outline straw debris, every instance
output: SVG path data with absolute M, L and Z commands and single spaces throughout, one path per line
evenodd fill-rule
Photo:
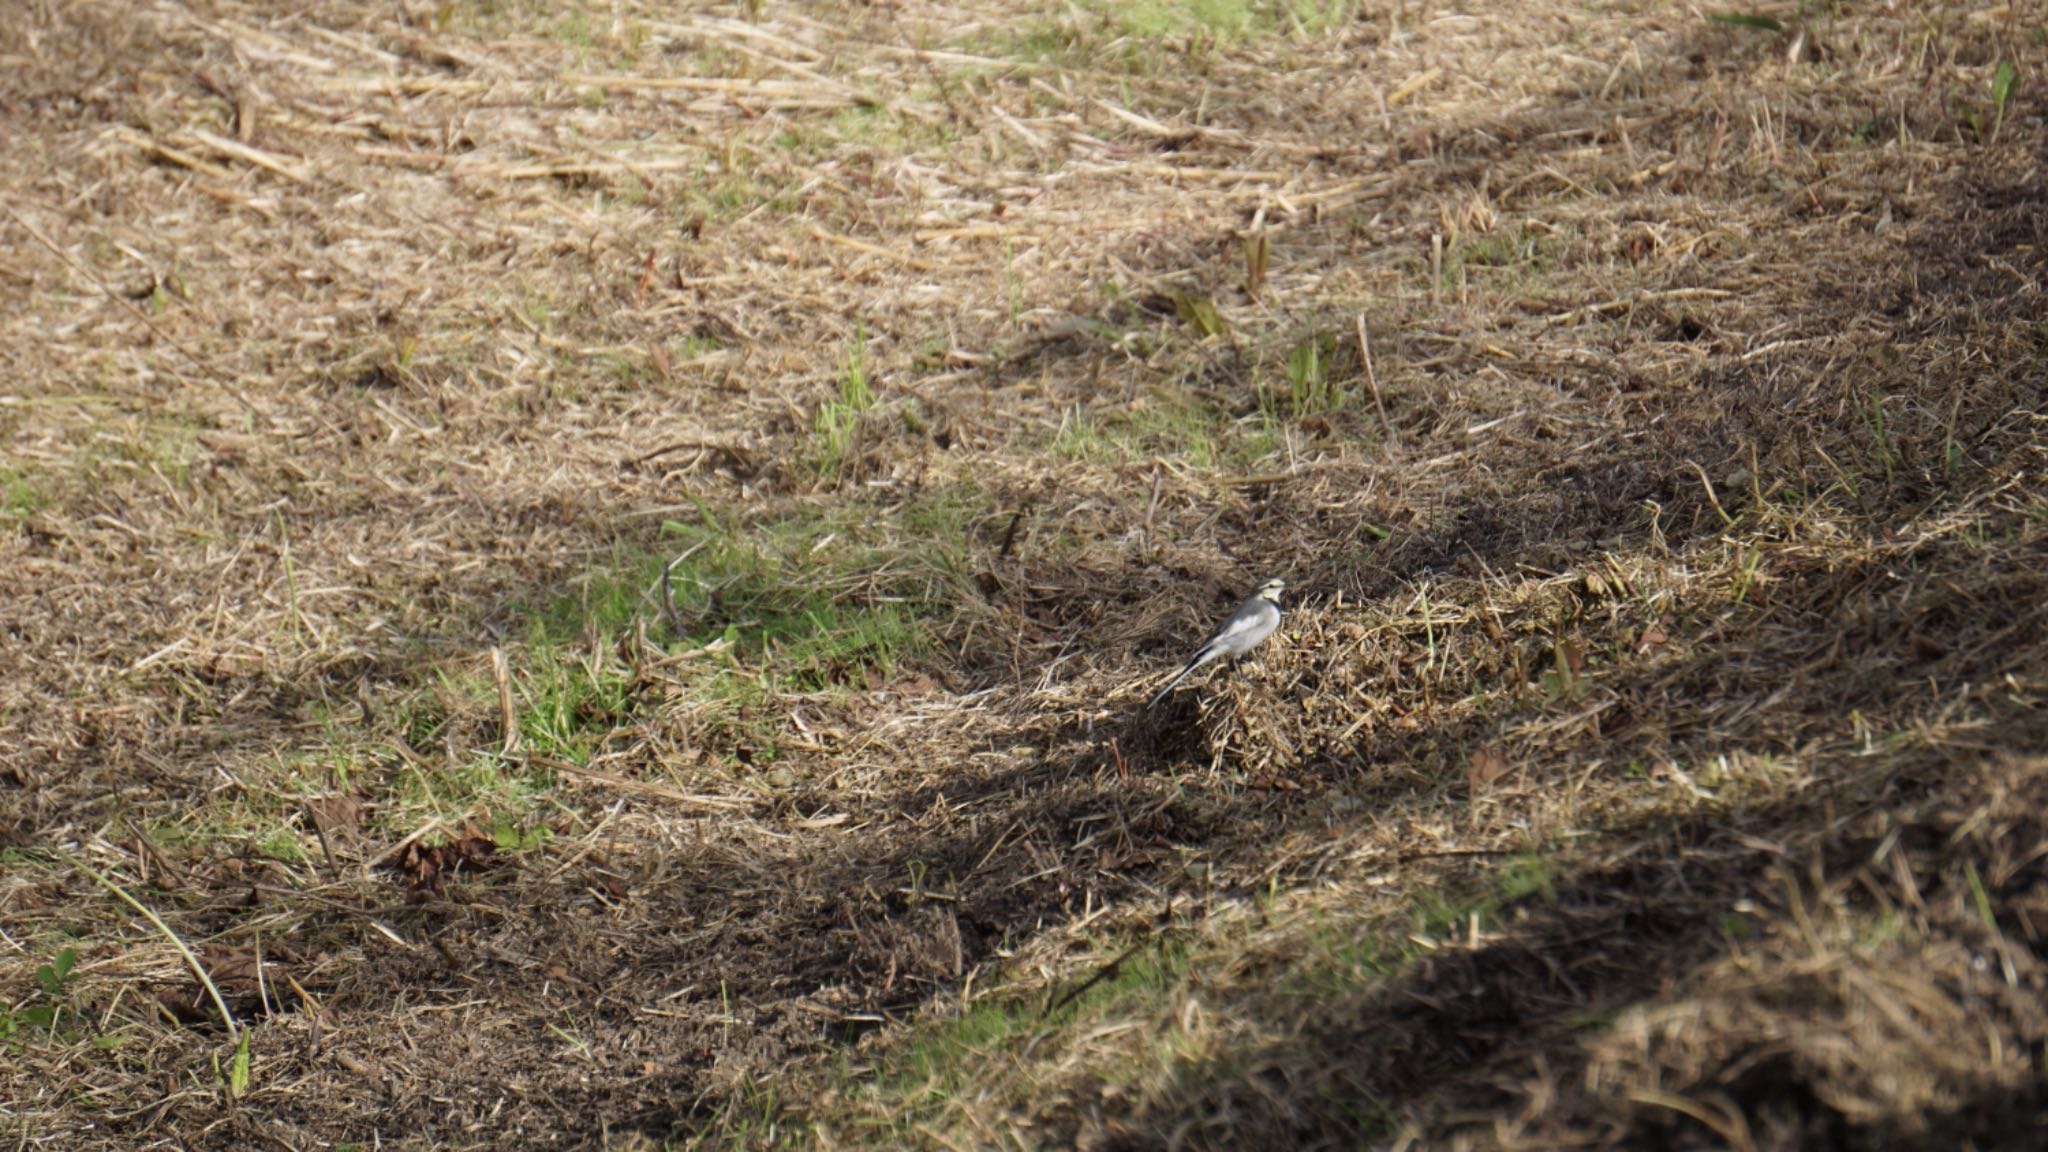
M 1710 19 L 1683 5 L 748 5 L 143 4 L 27 4 L 0 25 L 0 302 L 0 1095 L 22 1148 L 439 1147 L 1994 1147 L 2034 1140 L 2041 1121 L 2048 722 L 2048 360 L 2040 5 L 1838 6 Z M 1214 616 L 1272 575 L 1289 581 L 1286 622 L 1254 658 L 1141 703 Z

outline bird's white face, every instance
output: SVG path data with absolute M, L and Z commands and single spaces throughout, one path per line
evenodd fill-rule
M 1258 595 L 1262 598 L 1277 603 L 1284 586 L 1284 581 L 1276 578 L 1266 582 L 1258 589 Z

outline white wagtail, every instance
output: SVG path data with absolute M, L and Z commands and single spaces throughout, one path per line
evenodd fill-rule
M 1284 580 L 1276 578 L 1267 581 L 1240 605 L 1196 651 L 1184 667 L 1148 703 L 1147 708 L 1155 706 L 1185 677 L 1201 666 L 1217 658 L 1242 656 L 1269 637 L 1278 627 L 1281 617 L 1278 601 L 1284 585 Z

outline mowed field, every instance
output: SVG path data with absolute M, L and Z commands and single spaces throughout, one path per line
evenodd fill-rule
M 1535 2 L 775 3 L 23 0 L 0 25 L 0 1146 L 22 1149 L 989 1148 L 1951 1149 L 2027 1146 L 2048 1118 L 2048 88 L 2048 4 Z M 1152 710 L 1144 702 L 1235 600 L 1272 575 L 1289 581 L 1283 627 L 1252 661 L 1203 669 Z

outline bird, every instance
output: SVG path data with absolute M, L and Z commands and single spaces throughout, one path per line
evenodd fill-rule
M 1285 583 L 1281 578 L 1266 580 L 1251 596 L 1246 598 L 1194 653 L 1187 663 L 1147 704 L 1148 709 L 1157 705 L 1185 677 L 1206 663 L 1223 656 L 1238 657 L 1246 653 L 1269 637 L 1278 627 L 1281 617 L 1278 600 Z

